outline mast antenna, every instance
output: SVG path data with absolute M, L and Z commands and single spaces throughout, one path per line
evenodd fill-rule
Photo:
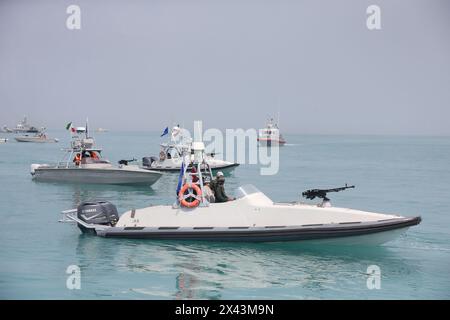
M 279 129 L 280 125 L 280 99 L 278 96 L 278 101 L 277 106 L 278 110 L 277 115 L 277 126 Z

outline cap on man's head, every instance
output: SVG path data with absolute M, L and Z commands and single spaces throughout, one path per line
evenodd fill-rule
M 218 171 L 216 175 L 216 177 L 223 177 L 224 176 L 223 172 L 219 171 Z

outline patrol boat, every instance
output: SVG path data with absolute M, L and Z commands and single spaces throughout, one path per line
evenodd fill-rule
M 169 142 L 161 144 L 161 149 L 158 157 L 153 156 L 149 157 L 144 157 L 142 160 L 143 167 L 152 170 L 164 172 L 171 172 L 175 173 L 179 172 L 183 161 L 183 155 L 187 153 L 191 154 L 191 148 L 192 140 L 184 135 L 183 134 L 183 129 L 178 126 L 172 128 Z M 236 168 L 240 164 L 217 159 L 215 153 L 204 154 L 204 160 L 209 166 L 214 173 L 221 171 L 228 174 Z M 193 160 L 193 155 L 190 156 Z
M 261 146 L 271 147 L 272 146 L 282 146 L 286 144 L 286 141 L 281 134 L 277 124 L 276 124 L 272 118 L 268 121 L 268 122 L 265 128 L 259 130 L 259 134 L 257 140 Z
M 29 125 L 27 121 L 27 117 L 25 116 L 23 120 L 18 124 L 17 124 L 15 128 L 11 129 L 10 129 L 5 126 L 4 125 L 4 130 L 5 132 L 24 133 L 38 133 L 39 131 L 39 129 L 37 127 Z
M 42 128 L 41 131 L 32 136 L 26 135 L 20 136 L 16 136 L 15 139 L 18 142 L 22 142 L 41 143 L 55 143 L 59 141 L 57 138 L 50 138 L 44 133 L 45 128 Z
M 198 167 L 195 173 L 189 172 L 186 165 L 190 160 L 188 156 L 184 158 L 175 202 L 171 205 L 159 205 L 127 211 L 120 216 L 115 206 L 111 202 L 97 201 L 81 203 L 76 209 L 63 211 L 63 222 L 75 222 L 82 232 L 104 237 L 159 239 L 168 240 L 240 241 L 245 242 L 260 242 L 309 241 L 315 243 L 349 245 L 375 245 L 384 243 L 393 239 L 410 227 L 420 223 L 421 217 L 408 217 L 392 214 L 377 213 L 345 208 L 333 207 L 326 193 L 340 191 L 354 186 L 348 186 L 336 189 L 315 189 L 306 191 L 302 194 L 309 199 L 322 198 L 320 204 L 309 204 L 300 202 L 284 203 L 276 203 L 255 187 L 250 184 L 237 189 L 235 200 L 222 203 L 212 203 L 207 200 L 207 189 L 204 184 L 204 177 L 212 175 L 211 171 L 205 168 L 203 143 L 198 141 L 191 144 L 194 155 L 194 166 Z
M 70 148 L 66 149 L 63 157 L 59 163 L 50 165 L 48 164 L 31 164 L 31 171 L 32 178 L 37 181 L 62 182 L 98 184 L 142 185 L 152 185 L 163 175 L 159 172 L 143 169 L 136 165 L 128 164 L 135 160 L 120 160 L 118 166 L 113 165 L 106 159 L 101 156 L 102 149 L 94 147 L 94 138 L 88 136 L 87 128 L 81 127 L 71 129 L 72 135 L 72 139 Z

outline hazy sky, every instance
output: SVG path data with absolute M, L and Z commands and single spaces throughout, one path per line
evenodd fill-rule
M 92 127 L 132 130 L 159 130 L 175 121 L 191 126 L 194 119 L 203 119 L 205 127 L 232 128 L 263 127 L 268 116 L 280 110 L 282 133 L 450 134 L 450 0 L 399 0 L 395 1 L 363 0 L 328 1 L 238 0 L 0 0 L 0 125 L 14 126 L 26 114 L 35 125 L 61 129 L 69 120 L 81 124 L 87 116 Z M 366 26 L 366 7 L 375 3 L 381 7 L 381 30 L 369 31 Z M 66 7 L 74 3 L 81 7 L 81 30 L 67 30 L 66 25 Z

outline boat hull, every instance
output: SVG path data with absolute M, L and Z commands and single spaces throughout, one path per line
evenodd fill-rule
M 270 139 L 258 138 L 258 142 L 260 146 L 268 147 L 277 146 L 282 146 L 286 144 L 286 141 L 284 140 Z
M 222 171 L 225 174 L 230 173 L 240 164 L 236 163 L 231 164 L 219 166 L 215 166 L 211 167 L 211 169 L 214 174 L 218 172 L 218 171 Z M 143 167 L 143 168 L 154 171 L 164 172 L 179 173 L 180 171 L 180 167 L 176 168 L 177 167 Z
M 36 168 L 32 174 L 34 180 L 39 181 L 58 182 L 62 182 L 90 184 L 106 184 L 129 185 L 152 185 L 161 177 L 162 173 L 145 170 L 139 170 L 141 171 L 119 169 L 69 168 Z
M 11 131 L 11 129 L 7 132 L 18 133 L 23 133 L 21 134 L 28 133 L 37 133 L 40 131 L 37 129 L 12 129 Z
M 15 140 L 18 142 L 38 143 L 54 143 L 58 141 L 55 139 L 47 139 L 28 137 L 15 137 Z
M 394 239 L 403 233 L 411 226 L 419 224 L 421 220 L 420 216 L 410 218 L 400 218 L 389 221 L 385 221 L 370 223 L 366 223 L 352 226 L 348 225 L 332 224 L 325 226 L 315 227 L 303 226 L 281 227 L 215 228 L 175 228 L 133 227 L 117 227 L 99 228 L 96 232 L 97 235 L 105 237 L 133 238 L 159 240 L 216 241 L 239 242 L 301 242 L 305 241 L 318 244 L 337 245 L 359 245 L 363 244 L 372 245 L 376 245 L 385 243 Z

